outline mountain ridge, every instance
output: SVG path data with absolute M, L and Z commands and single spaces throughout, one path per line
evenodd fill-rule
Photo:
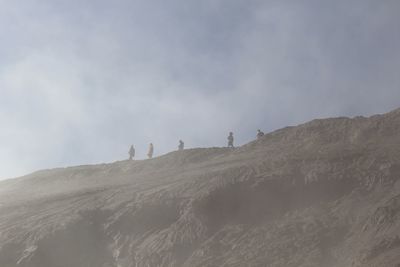
M 226 148 L 199 148 L 173 152 L 150 160 L 122 161 L 106 164 L 79 166 L 40 171 L 20 178 L 0 182 L 0 266 L 44 267 L 91 266 L 118 266 L 122 267 L 157 266 L 317 266 L 325 267 L 394 266 L 400 263 L 400 148 L 400 108 L 386 114 L 367 117 L 319 119 L 296 126 L 283 128 L 233 150 Z

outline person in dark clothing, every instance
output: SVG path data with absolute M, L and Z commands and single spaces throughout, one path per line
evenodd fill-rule
M 150 160 L 153 156 L 154 151 L 154 147 L 152 143 L 150 143 L 148 153 L 147 155 Z
M 228 147 L 230 148 L 234 148 L 234 144 L 233 146 L 234 141 L 233 132 L 230 132 L 228 138 L 227 137 L 228 141 Z
M 264 136 L 264 132 L 262 132 L 259 128 L 257 131 L 257 139 L 259 139 Z
M 129 160 L 132 160 L 135 156 L 135 149 L 133 145 L 131 145 L 129 152 Z
M 179 151 L 184 150 L 184 142 L 181 140 L 179 140 L 179 144 L 178 149 Z

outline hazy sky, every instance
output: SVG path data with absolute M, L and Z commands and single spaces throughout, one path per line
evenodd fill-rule
M 19 176 L 39 169 L 82 164 L 110 162 L 127 158 L 129 146 L 135 144 L 139 158 L 144 158 L 149 141 L 154 143 L 156 156 L 175 149 L 182 138 L 188 147 L 225 146 L 228 131 L 234 131 L 237 144 L 243 144 L 253 139 L 257 128 L 269 131 L 289 125 L 295 125 L 317 117 L 367 115 L 386 112 L 400 106 L 400 0 L 275 1 L 237 0 L 95 0 L 0 0 L 0 178 Z

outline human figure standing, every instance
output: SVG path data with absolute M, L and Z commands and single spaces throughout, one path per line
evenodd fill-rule
M 228 141 L 228 147 L 230 148 L 234 148 L 233 142 L 234 142 L 233 132 L 230 132 L 228 138 L 227 137 Z
M 129 160 L 132 160 L 135 156 L 135 149 L 133 145 L 131 145 L 129 152 Z
M 181 140 L 179 140 L 179 144 L 178 149 L 179 151 L 184 150 L 184 142 Z
M 152 143 L 150 143 L 148 153 L 147 155 L 150 160 L 153 156 L 154 148 L 154 147 Z
M 262 132 L 259 128 L 257 131 L 257 139 L 259 139 L 264 136 L 264 132 Z

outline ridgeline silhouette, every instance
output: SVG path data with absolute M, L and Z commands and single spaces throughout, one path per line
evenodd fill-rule
M 340 118 L 317 120 L 294 127 L 289 127 L 261 136 L 256 140 L 238 148 L 199 148 L 172 152 L 149 161 L 123 161 L 115 163 L 44 170 L 19 178 L 0 182 L 0 267 L 77 267 L 82 266 L 111 267 L 185 266 L 189 267 L 220 266 L 329 267 L 400 266 L 400 109 L 389 113 L 370 117 Z

